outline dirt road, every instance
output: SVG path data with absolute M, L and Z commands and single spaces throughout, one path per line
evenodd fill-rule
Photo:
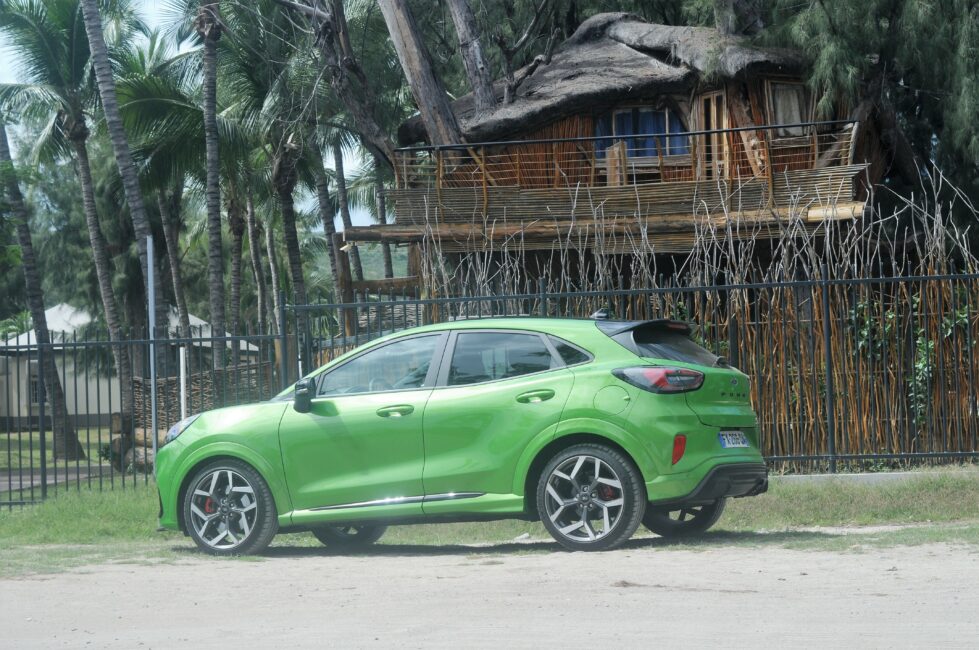
M 681 647 L 711 646 L 974 647 L 979 643 L 979 557 L 973 547 L 938 545 L 842 552 L 800 551 L 769 547 L 710 545 L 693 548 L 665 546 L 655 539 L 633 540 L 625 549 L 603 554 L 564 553 L 547 544 L 470 547 L 380 547 L 374 554 L 344 557 L 309 548 L 274 548 L 261 561 L 211 560 L 192 554 L 174 564 L 115 564 L 87 567 L 66 573 L 0 581 L 0 648 L 314 648 L 335 647 L 554 648 Z

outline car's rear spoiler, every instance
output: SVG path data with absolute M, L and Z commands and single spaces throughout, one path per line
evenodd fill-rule
M 697 325 L 689 322 L 667 319 L 654 319 L 656 320 L 634 321 L 596 320 L 596 326 L 605 334 L 610 337 L 614 337 L 625 332 L 633 331 L 638 329 L 672 331 L 691 337 L 697 330 Z

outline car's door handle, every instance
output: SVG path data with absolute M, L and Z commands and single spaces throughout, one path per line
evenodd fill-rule
M 383 417 L 402 417 L 410 414 L 414 411 L 414 407 L 411 405 L 394 405 L 380 408 L 376 411 L 377 415 Z
M 517 396 L 516 401 L 523 403 L 538 403 L 552 398 L 555 394 L 554 390 L 546 389 L 542 389 L 540 390 L 536 390 L 523 393 Z

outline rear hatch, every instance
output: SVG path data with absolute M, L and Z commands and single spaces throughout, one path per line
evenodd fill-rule
M 727 364 L 725 360 L 699 345 L 692 338 L 696 328 L 688 323 L 669 320 L 648 321 L 597 321 L 598 328 L 611 338 L 645 360 L 658 365 L 673 363 L 694 369 L 704 374 L 704 381 L 701 387 L 685 394 L 688 405 L 702 423 L 708 426 L 735 429 L 756 427 L 756 417 L 751 405 L 749 379 L 745 374 Z

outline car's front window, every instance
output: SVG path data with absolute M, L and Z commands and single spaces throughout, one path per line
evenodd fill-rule
M 423 387 L 439 337 L 438 335 L 426 335 L 389 343 L 355 358 L 324 375 L 319 385 L 318 396 L 346 395 L 395 390 L 409 390 Z
M 558 365 L 540 336 L 534 334 L 491 332 L 478 332 L 474 333 L 460 333 L 457 337 L 449 372 L 448 385 L 464 385 L 514 377 L 547 370 Z

